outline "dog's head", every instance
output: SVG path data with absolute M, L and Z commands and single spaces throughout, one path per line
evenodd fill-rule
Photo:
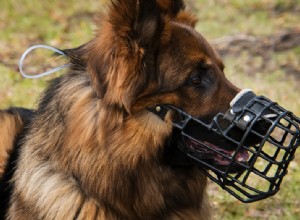
M 260 152 L 258 144 L 262 141 L 263 137 L 274 122 L 263 116 L 268 113 L 264 107 L 260 107 L 260 115 L 256 115 L 253 132 L 236 127 L 230 130 L 230 134 L 226 133 L 226 138 L 222 138 L 230 120 L 218 121 L 215 116 L 221 114 L 226 119 L 226 113 L 230 107 L 230 102 L 239 94 L 240 90 L 227 80 L 223 72 L 224 66 L 220 58 L 204 37 L 195 30 L 196 19 L 190 14 L 186 12 L 184 2 L 180 0 L 113 0 L 109 6 L 108 13 L 99 17 L 99 30 L 95 39 L 80 48 L 65 51 L 67 55 L 73 58 L 74 68 L 82 68 L 88 72 L 95 95 L 101 100 L 102 106 L 111 117 L 107 117 L 109 121 L 106 125 L 106 130 L 111 130 L 127 119 L 142 114 L 147 116 L 147 125 L 151 124 L 151 128 L 155 134 L 159 134 L 161 141 L 156 145 L 163 145 L 164 151 L 163 162 L 170 166 L 193 166 L 190 162 L 178 152 L 178 146 L 184 144 L 186 149 L 197 151 L 197 157 L 220 169 L 221 174 L 238 173 L 248 167 L 249 157 L 247 147 L 254 146 L 251 159 L 256 157 L 255 151 Z M 184 131 L 173 125 L 183 115 L 169 108 L 163 118 L 150 109 L 158 105 L 161 107 L 166 105 L 174 107 L 196 120 L 189 121 Z M 271 112 L 279 116 L 282 112 L 273 108 Z M 234 142 L 238 139 L 243 139 L 243 147 Z M 222 182 L 227 176 L 214 178 Z M 191 137 L 183 137 L 183 133 L 189 132 Z M 234 115 L 241 117 L 246 117 L 244 113 Z M 268 123 L 261 123 L 262 119 L 266 119 Z M 198 119 L 204 125 L 199 127 Z M 243 107 L 251 108 L 246 103 Z M 229 164 L 234 165 L 228 170 Z M 214 119 L 216 123 L 210 124 Z M 247 138 L 243 137 L 246 132 Z M 153 123 L 148 123 L 150 119 Z
M 107 108 L 114 112 L 122 112 L 122 116 L 137 114 L 157 104 L 169 104 L 177 107 L 197 118 L 203 118 L 210 119 L 219 112 L 224 112 L 228 110 L 230 102 L 240 90 L 229 82 L 224 75 L 224 66 L 220 58 L 204 37 L 195 30 L 196 19 L 192 15 L 185 11 L 185 6 L 183 0 L 130 0 L 126 1 L 120 0 L 113 0 L 109 6 L 108 13 L 99 17 L 99 30 L 95 39 L 84 46 L 85 54 L 85 60 L 80 62 L 88 71 L 91 77 L 94 91 L 103 102 Z M 65 51 L 71 56 L 71 51 Z
M 107 106 L 118 108 L 129 114 L 133 114 L 156 103 L 166 103 L 174 105 L 183 109 L 196 117 L 205 117 L 221 111 L 227 111 L 229 103 L 239 90 L 228 81 L 223 72 L 224 66 L 220 58 L 209 44 L 194 28 L 197 20 L 184 10 L 184 1 L 174 0 L 141 1 L 133 0 L 126 1 L 116 0 L 111 2 L 108 13 L 99 17 L 99 30 L 95 39 L 84 46 L 86 52 L 84 61 L 80 60 L 81 64 L 86 67 L 93 81 L 93 88 L 98 97 L 104 100 Z
M 134 115 L 158 104 L 169 104 L 185 111 L 194 117 L 209 120 L 218 113 L 227 111 L 231 101 L 239 91 L 224 75 L 224 66 L 220 58 L 204 37 L 195 30 L 196 19 L 192 15 L 185 11 L 185 3 L 181 0 L 130 0 L 126 1 L 116 0 L 109 5 L 108 13 L 99 17 L 99 30 L 96 38 L 83 47 L 87 51 L 83 65 L 87 68 L 92 80 L 92 85 L 97 96 L 102 99 L 109 112 L 114 112 L 115 116 L 121 118 L 125 115 Z M 167 137 L 166 142 L 178 142 L 177 133 L 173 129 L 171 137 Z M 203 129 L 201 136 L 208 137 L 212 136 Z M 173 164 L 185 162 L 171 158 Z M 115 127 L 114 122 L 110 122 L 110 126 Z M 71 54 L 69 50 L 66 54 Z M 119 119 L 116 123 L 123 120 Z

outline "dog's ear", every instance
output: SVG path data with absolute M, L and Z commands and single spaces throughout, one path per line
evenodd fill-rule
M 171 19 L 173 19 L 180 23 L 183 23 L 190 26 L 194 28 L 197 22 L 197 18 L 193 15 L 184 10 L 185 8 L 185 2 L 181 0 L 157 0 L 157 2 L 161 10 L 165 15 Z
M 163 12 L 169 16 L 171 17 L 175 17 L 180 11 L 185 9 L 185 5 L 184 1 L 180 0 L 157 0 L 157 2 L 162 11 Z
M 124 109 L 129 113 L 131 106 L 138 95 L 155 75 L 155 54 L 159 45 L 160 39 L 164 26 L 161 9 L 155 0 L 113 0 L 110 5 L 108 14 L 99 18 L 99 31 L 95 39 L 89 43 L 89 53 L 87 63 L 87 67 L 88 71 L 91 76 L 93 86 L 98 96 L 108 105 Z

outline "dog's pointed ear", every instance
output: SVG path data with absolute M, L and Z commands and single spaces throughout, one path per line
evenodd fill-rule
M 152 47 L 152 43 L 156 41 L 155 37 L 158 37 L 162 25 L 160 11 L 157 4 L 155 0 L 114 0 L 111 4 L 108 19 L 114 29 L 116 35 L 131 42 L 127 43 L 131 43 L 134 41 L 142 48 Z
M 89 45 L 89 53 L 87 63 L 87 68 L 92 80 L 93 87 L 98 96 L 108 105 L 124 109 L 129 113 L 133 102 L 142 91 L 151 79 L 155 78 L 155 54 L 158 48 L 161 36 L 164 26 L 163 12 L 156 0 L 113 0 L 110 5 L 108 14 L 100 17 L 99 22 L 100 24 L 97 36 Z
M 182 0 L 157 0 L 157 2 L 159 6 L 163 12 L 171 17 L 175 17 L 180 11 L 185 9 L 185 2 Z

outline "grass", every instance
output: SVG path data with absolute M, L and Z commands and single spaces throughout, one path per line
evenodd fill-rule
M 282 29 L 290 28 L 294 28 L 298 21 L 299 17 L 299 13 L 293 12 L 293 10 L 299 9 L 300 5 L 299 0 L 242 0 L 244 1 L 236 0 L 197 0 L 195 4 L 197 8 L 197 15 L 200 21 L 197 26 L 198 29 L 208 37 L 218 37 L 224 35 L 242 33 L 258 35 L 267 35 Z
M 102 8 L 98 0 L 87 0 L 83 1 L 69 0 L 62 1 L 58 0 L 49 1 L 27 0 L 0 1 L 0 73 L 0 107 L 5 108 L 12 105 L 34 108 L 39 95 L 47 85 L 46 81 L 56 76 L 51 76 L 37 80 L 22 79 L 18 72 L 17 63 L 20 56 L 25 49 L 32 45 L 41 43 L 63 48 L 75 47 L 86 42 L 91 39 L 95 29 L 92 13 Z M 210 39 L 227 35 L 243 33 L 258 36 L 272 35 L 283 30 L 300 28 L 300 0 L 194 0 L 190 0 L 189 5 L 200 20 L 196 28 L 205 36 Z M 242 88 L 251 88 L 258 94 L 262 94 L 276 101 L 299 116 L 300 114 L 299 84 L 300 46 L 288 50 L 269 54 L 268 69 L 263 67 L 266 61 L 264 57 L 243 51 L 239 56 L 227 56 L 223 58 L 226 65 L 226 75 L 232 82 Z M 281 191 L 273 197 L 253 204 L 242 204 L 227 193 L 218 188 L 215 184 L 210 184 L 210 199 L 213 203 L 215 219 L 230 220 L 254 219 L 287 220 L 299 219 L 300 213 L 300 156 L 298 152 L 295 159 L 291 164 L 288 174 L 284 180 Z M 37 53 L 34 58 L 29 59 L 30 63 L 27 67 L 33 66 L 32 72 L 41 72 L 47 68 L 43 64 L 48 62 L 47 56 L 42 53 Z M 287 68 L 283 66 L 294 67 L 293 75 Z M 53 65 L 63 60 L 55 61 Z

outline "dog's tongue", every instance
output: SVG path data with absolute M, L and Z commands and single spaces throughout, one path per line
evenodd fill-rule
M 186 143 L 190 151 L 194 151 L 200 158 L 198 159 L 209 159 L 213 160 L 216 164 L 224 166 L 229 165 L 231 161 L 231 158 L 234 156 L 235 152 L 234 150 L 230 151 L 219 147 L 211 143 L 205 141 L 201 143 L 191 139 L 187 139 Z M 246 150 L 240 150 L 236 155 L 234 160 L 242 163 L 248 161 L 249 157 L 248 151 Z M 228 156 L 227 157 L 227 158 L 223 156 L 224 155 Z

